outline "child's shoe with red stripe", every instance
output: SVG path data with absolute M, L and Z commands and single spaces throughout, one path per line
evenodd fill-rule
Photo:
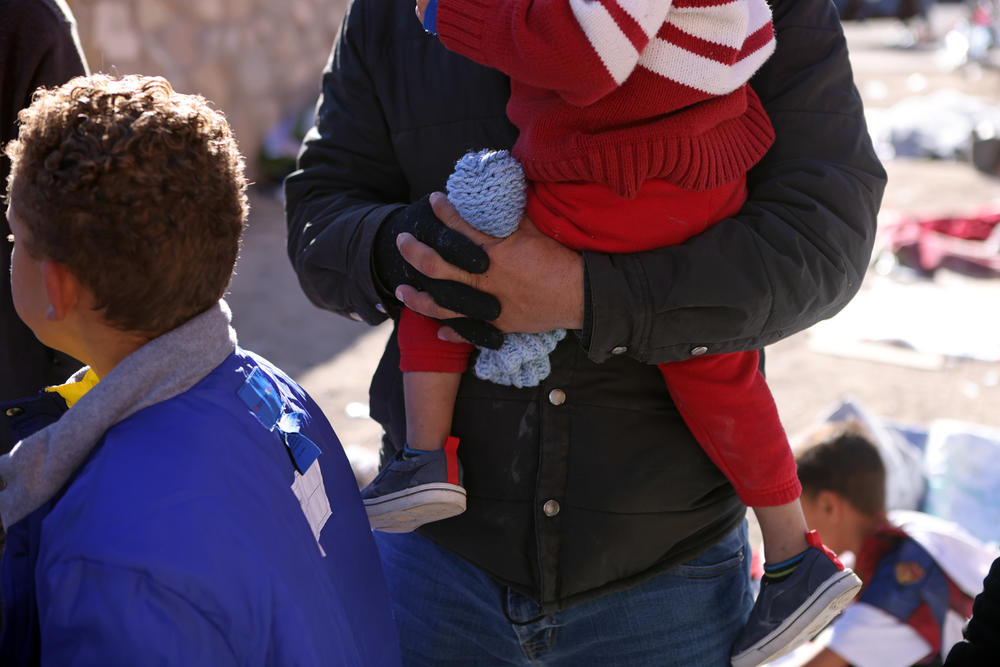
M 385 464 L 373 481 L 360 492 L 372 529 L 393 533 L 409 532 L 426 523 L 456 516 L 466 510 L 466 491 L 462 485 L 462 469 L 456 454 L 459 439 L 449 436 L 443 449 L 424 451 L 409 457 L 403 450 Z
M 766 574 L 746 626 L 734 646 L 731 658 L 733 667 L 752 667 L 782 656 L 815 636 L 847 606 L 861 588 L 861 580 L 849 569 L 844 567 L 834 553 L 823 545 L 817 532 L 812 530 L 806 535 L 810 547 L 797 558 L 792 571 L 780 580 L 769 580 Z

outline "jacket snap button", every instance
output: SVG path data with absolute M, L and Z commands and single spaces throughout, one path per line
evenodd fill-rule
M 19 407 L 11 407 L 6 410 L 5 413 L 7 417 L 15 417 L 24 413 L 24 409 Z
M 549 392 L 548 397 L 549 402 L 553 405 L 559 406 L 566 402 L 566 394 L 563 390 L 559 389 L 554 389 Z
M 561 509 L 559 502 L 553 499 L 550 499 L 544 503 L 543 507 L 543 511 L 545 515 L 549 517 L 553 517 L 557 515 Z
M 698 346 L 690 349 L 690 356 L 700 356 L 706 354 L 708 351 L 708 347 L 704 346 Z
M 616 346 L 611 350 L 611 354 L 617 356 L 623 354 L 628 351 L 628 346 Z

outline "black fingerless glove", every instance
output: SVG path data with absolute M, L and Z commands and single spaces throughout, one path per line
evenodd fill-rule
M 503 339 L 502 333 L 486 321 L 496 319 L 500 313 L 500 303 L 494 296 L 458 282 L 432 279 L 421 274 L 402 258 L 396 245 L 396 237 L 403 232 L 409 232 L 420 241 L 432 248 L 446 261 L 470 273 L 484 273 L 489 265 L 489 258 L 485 251 L 466 236 L 445 226 L 434 213 L 428 198 L 425 197 L 388 216 L 376 233 L 372 252 L 373 272 L 377 282 L 387 297 L 393 298 L 397 286 L 406 284 L 429 294 L 439 306 L 461 313 L 466 317 L 442 321 L 475 345 L 495 349 L 501 346 Z

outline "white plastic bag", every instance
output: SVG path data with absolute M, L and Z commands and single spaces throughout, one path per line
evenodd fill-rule
M 1000 429 L 953 420 L 934 420 L 930 426 L 925 458 L 928 485 L 925 507 L 925 512 L 957 522 L 979 539 L 988 542 L 1000 542 Z

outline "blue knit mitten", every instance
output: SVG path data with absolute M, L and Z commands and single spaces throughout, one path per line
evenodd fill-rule
M 465 154 L 458 162 L 447 183 L 448 197 L 465 220 L 475 228 L 494 237 L 505 238 L 517 229 L 525 207 L 526 189 L 524 174 L 520 164 L 506 151 L 484 151 Z M 504 344 L 497 350 L 481 348 L 474 369 L 479 378 L 503 385 L 522 387 L 538 385 L 550 372 L 549 354 L 566 334 L 564 328 L 544 333 L 530 334 L 517 333 L 504 335 Z

